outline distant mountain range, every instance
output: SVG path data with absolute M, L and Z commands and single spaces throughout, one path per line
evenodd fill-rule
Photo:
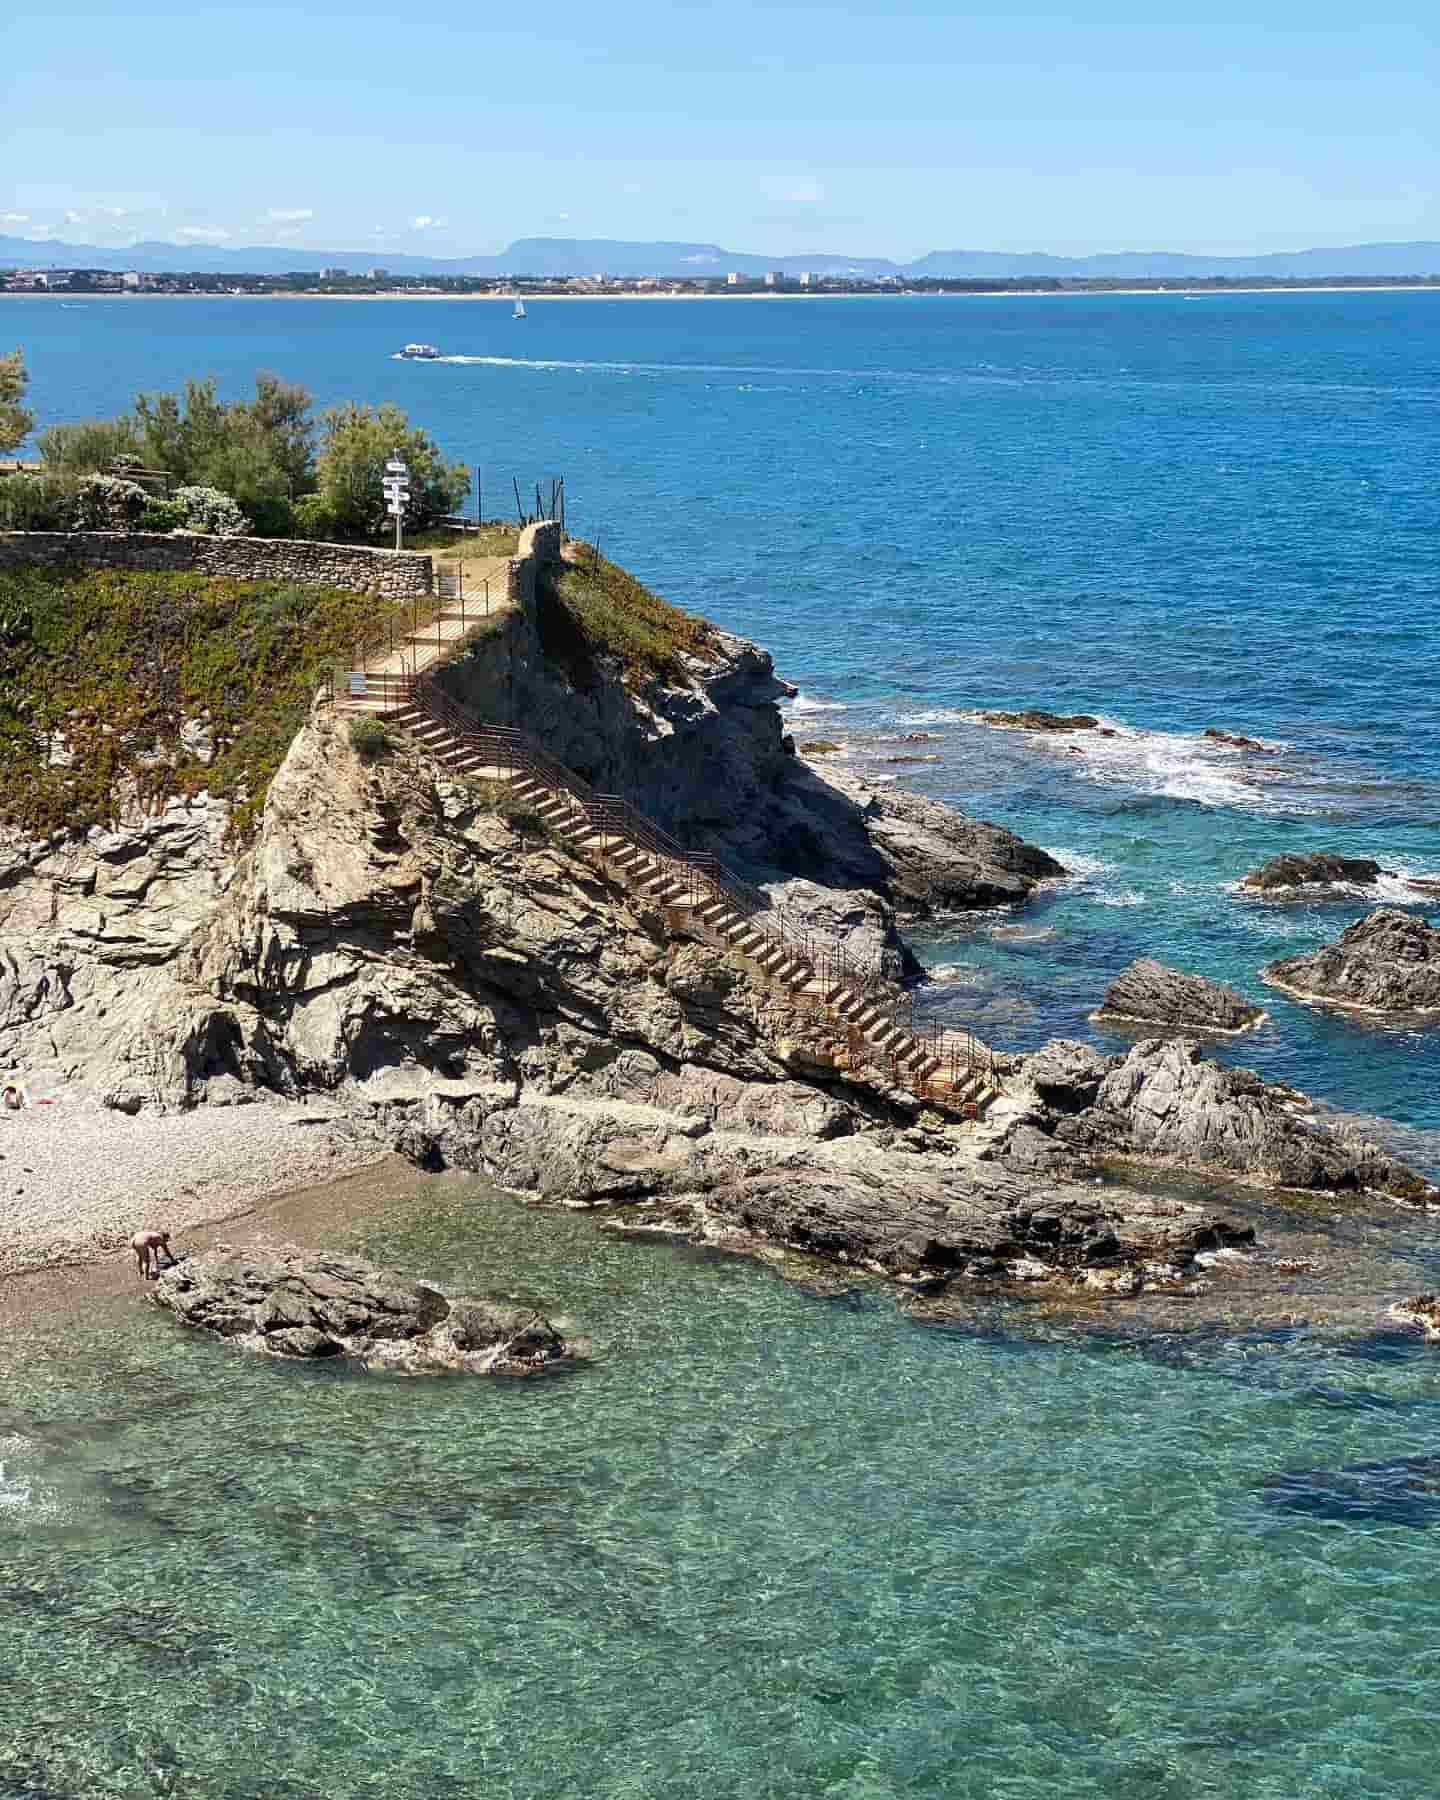
M 934 251 L 912 262 L 825 253 L 771 257 L 732 252 L 714 244 L 522 237 L 500 254 L 442 258 L 378 251 L 313 250 L 279 246 L 220 247 L 147 241 L 120 248 L 0 235 L 0 266 L 81 267 L 113 271 L 260 274 L 313 273 L 329 266 L 360 275 L 379 265 L 395 275 L 572 275 L 717 277 L 732 271 L 751 277 L 769 271 L 866 278 L 917 277 L 1013 279 L 1031 277 L 1354 277 L 1440 274 L 1440 242 L 1380 243 L 1245 256 L 1204 256 L 1161 251 L 1110 253 L 1078 257 L 955 249 Z

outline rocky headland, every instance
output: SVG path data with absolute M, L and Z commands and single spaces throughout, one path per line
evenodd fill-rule
M 1382 1152 L 1306 1120 L 1304 1097 L 1210 1062 L 1194 1043 L 1146 1039 L 1120 1058 L 1066 1043 L 994 1063 L 1001 1090 L 980 1119 L 931 1103 L 824 1003 L 806 1004 L 753 946 L 724 940 L 645 883 L 626 884 L 483 767 L 467 774 L 398 721 L 359 744 L 343 714 L 322 694 L 285 754 L 248 841 L 226 833 L 226 804 L 202 797 L 122 814 L 112 829 L 10 844 L 0 881 L 0 1061 L 133 1120 L 234 1106 L 315 1105 L 357 1142 L 400 1151 L 421 1166 L 467 1169 L 557 1204 L 611 1209 L 618 1224 L 730 1243 L 782 1246 L 920 1286 L 1040 1278 L 1120 1292 L 1187 1281 L 1195 1258 L 1248 1243 L 1251 1228 L 1220 1205 L 1147 1193 L 1147 1168 L 1183 1168 L 1222 1181 L 1425 1200 L 1426 1183 Z M 594 641 L 544 583 L 441 671 L 447 699 L 486 721 L 520 720 L 545 750 L 602 792 L 625 794 L 671 836 L 714 855 L 769 903 L 757 917 L 844 952 L 897 1002 L 910 960 L 901 925 L 956 908 L 1020 903 L 1061 866 L 1005 829 L 917 796 L 885 792 L 793 753 L 776 702 L 787 692 L 762 649 L 705 626 L 657 671 Z
M 1272 962 L 1261 971 L 1264 979 L 1297 997 L 1375 1013 L 1424 1014 L 1440 1012 L 1440 930 L 1417 916 L 1394 908 L 1380 908 L 1348 927 L 1335 943 L 1313 952 Z

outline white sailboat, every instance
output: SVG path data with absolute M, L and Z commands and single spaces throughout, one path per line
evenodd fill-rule
M 512 317 L 517 320 L 526 318 L 526 311 L 522 300 L 517 298 L 515 302 Z

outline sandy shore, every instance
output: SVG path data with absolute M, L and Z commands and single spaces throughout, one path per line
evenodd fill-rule
M 0 1277 L 56 1265 L 88 1262 L 125 1249 L 132 1233 L 141 1228 L 183 1230 L 245 1213 L 266 1197 L 368 1168 L 386 1156 L 377 1145 L 351 1139 L 326 1107 L 275 1102 L 132 1118 L 84 1102 L 61 1102 L 0 1115 Z

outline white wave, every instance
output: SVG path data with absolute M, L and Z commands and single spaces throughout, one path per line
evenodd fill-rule
M 1117 865 L 1106 860 L 1068 847 L 1043 846 L 1047 854 L 1062 864 L 1067 872 L 1064 877 L 1055 877 L 1055 881 L 1093 881 L 1101 875 L 1115 872 Z
M 810 714 L 826 712 L 841 712 L 849 710 L 848 704 L 836 701 L 828 702 L 809 698 L 801 694 L 788 703 L 788 714 Z
M 940 708 L 915 713 L 895 715 L 893 722 L 899 725 L 910 727 L 953 723 L 960 722 L 975 716 L 960 709 Z
M 1118 891 L 1106 892 L 1102 890 L 1094 896 L 1098 904 L 1113 907 L 1124 907 L 1141 906 L 1147 903 L 1146 896 L 1134 889 L 1123 889 Z
M 31 1513 L 53 1510 L 53 1502 L 46 1501 L 36 1494 L 34 1483 L 25 1476 L 23 1469 L 24 1456 L 33 1448 L 29 1441 L 17 1435 L 8 1435 L 0 1439 L 0 1513 Z M 15 1466 L 18 1459 L 22 1466 L 18 1473 Z
M 1241 878 L 1222 884 L 1225 892 L 1242 899 L 1277 902 L 1333 899 L 1354 900 L 1374 905 L 1383 903 L 1414 907 L 1437 903 L 1440 893 L 1415 886 L 1416 882 L 1434 883 L 1440 889 L 1440 875 L 1433 871 L 1396 870 L 1382 872 L 1372 883 L 1348 882 L 1314 882 L 1269 889 L 1251 887 Z
M 1282 810 L 1282 806 L 1232 770 L 1236 751 L 1195 734 L 1171 733 L 1138 729 L 1102 715 L 1097 728 L 1029 735 L 1076 765 L 1077 772 L 1106 786 L 1122 786 L 1156 797 L 1189 801 L 1209 807 L 1231 807 L 1253 811 Z

